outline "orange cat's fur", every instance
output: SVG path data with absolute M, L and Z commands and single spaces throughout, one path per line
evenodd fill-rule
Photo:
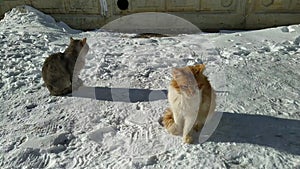
M 207 77 L 203 73 L 205 66 L 204 64 L 199 64 L 197 65 L 184 67 L 182 68 L 174 68 L 172 71 L 173 80 L 172 78 L 169 88 L 168 95 L 168 100 L 170 104 L 170 108 L 167 108 L 162 119 L 162 123 L 169 133 L 174 135 L 178 135 L 183 134 L 183 141 L 186 143 L 192 143 L 191 131 L 193 129 L 198 132 L 202 129 L 207 118 L 208 114 L 213 112 L 215 108 L 215 93 L 209 82 Z

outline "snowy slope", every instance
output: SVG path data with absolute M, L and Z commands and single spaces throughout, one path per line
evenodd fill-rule
M 1 95 L 0 124 L 0 168 L 300 168 L 300 81 L 300 25 L 245 32 L 206 34 L 180 35 L 172 37 L 143 39 L 131 38 L 135 35 L 99 31 L 83 32 L 73 30 L 63 23 L 56 23 L 54 19 L 30 7 L 14 8 L 0 22 L 0 91 Z M 171 77 L 170 72 L 172 67 L 185 66 L 204 62 L 207 66 L 206 73 L 217 91 L 218 101 L 217 114 L 223 116 L 215 132 L 206 142 L 192 145 L 182 144 L 181 138 L 169 135 L 157 122 L 167 105 L 166 90 Z M 90 48 L 85 67 L 81 74 L 86 86 L 69 97 L 54 97 L 50 96 L 41 79 L 41 68 L 44 60 L 51 53 L 63 51 L 68 43 L 70 36 L 77 38 L 87 37 Z

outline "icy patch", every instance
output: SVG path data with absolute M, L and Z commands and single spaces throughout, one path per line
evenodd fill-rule
M 52 135 L 37 138 L 33 138 L 28 140 L 21 145 L 21 148 L 29 148 L 38 149 L 36 148 L 43 149 L 49 149 L 50 152 L 60 153 L 56 150 L 65 150 L 68 145 L 74 137 L 72 134 L 68 133 L 57 133 Z

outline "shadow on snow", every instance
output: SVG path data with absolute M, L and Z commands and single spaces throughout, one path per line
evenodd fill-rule
M 147 102 L 152 101 L 163 100 L 167 99 L 167 90 L 160 90 L 140 89 L 116 88 L 100 87 L 99 87 L 80 87 L 79 90 L 73 92 L 72 95 L 73 97 L 90 98 L 103 101 L 124 102 L 132 103 L 141 102 Z
M 270 147 L 276 149 L 280 151 L 284 151 L 288 153 L 296 155 L 300 155 L 300 121 L 298 120 L 285 119 L 262 115 L 254 115 L 244 114 L 230 113 L 224 112 L 221 120 L 217 128 L 212 135 L 207 141 L 220 142 L 228 142 L 243 143 L 247 143 Z

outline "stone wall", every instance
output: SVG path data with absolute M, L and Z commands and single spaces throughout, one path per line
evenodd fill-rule
M 74 28 L 85 30 L 100 28 L 107 23 L 115 19 L 125 15 L 141 12 L 166 12 L 183 18 L 193 23 L 201 29 L 208 30 L 231 29 L 256 29 L 283 25 L 296 24 L 300 23 L 300 0 L 106 0 L 106 5 L 100 5 L 105 0 L 52 0 L 48 1 L 44 0 L 0 0 L 0 16 L 14 7 L 25 4 L 36 8 L 46 13 L 51 15 L 57 20 L 62 21 Z

